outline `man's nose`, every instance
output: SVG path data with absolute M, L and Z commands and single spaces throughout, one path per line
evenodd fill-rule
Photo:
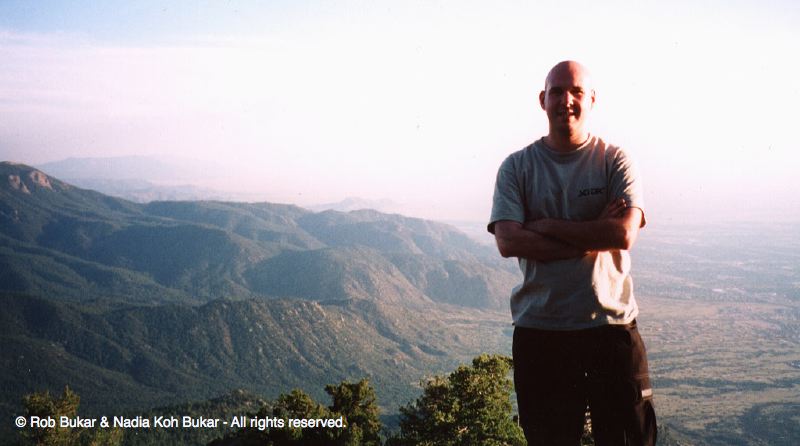
M 560 97 L 560 104 L 568 106 L 572 104 L 574 101 L 574 97 L 570 92 L 566 91 Z

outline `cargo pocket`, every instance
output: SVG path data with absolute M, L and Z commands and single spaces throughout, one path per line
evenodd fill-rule
M 634 445 L 651 446 L 656 444 L 657 432 L 657 424 L 653 401 L 653 393 L 648 374 L 636 376 L 634 386 L 635 390 L 633 395 L 634 399 L 633 410 L 626 431 L 626 437 L 629 445 L 634 446 Z
M 653 390 L 649 378 L 649 374 L 640 374 L 634 377 L 634 389 L 635 394 L 634 399 L 635 402 L 639 402 L 642 400 L 652 400 L 653 396 Z

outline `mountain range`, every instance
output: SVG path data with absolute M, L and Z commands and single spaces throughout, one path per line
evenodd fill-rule
M 413 397 L 421 377 L 448 369 L 482 351 L 508 351 L 507 297 L 519 274 L 514 263 L 499 257 L 491 246 L 480 245 L 453 227 L 441 223 L 369 210 L 313 212 L 293 205 L 199 201 L 135 203 L 71 185 L 30 166 L 0 162 L 0 297 L 4 308 L 0 322 L 2 377 L 2 416 L 18 412 L 22 394 L 69 385 L 83 397 L 82 407 L 89 413 L 147 408 L 216 396 L 240 387 L 271 398 L 296 386 L 318 394 L 326 383 L 370 377 L 388 414 Z

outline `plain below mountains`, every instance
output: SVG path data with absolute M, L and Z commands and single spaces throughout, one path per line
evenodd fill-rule
M 4 309 L 0 322 L 3 414 L 15 412 L 24 393 L 47 388 L 57 392 L 66 383 L 84 397 L 83 407 L 90 412 L 136 408 L 219 395 L 236 388 L 248 388 L 270 397 L 297 387 L 320 393 L 324 384 L 370 376 L 387 411 L 412 397 L 420 377 L 447 369 L 481 351 L 508 350 L 507 301 L 510 288 L 519 281 L 516 266 L 449 225 L 368 210 L 313 212 L 296 206 L 270 203 L 192 202 L 154 202 L 140 204 L 72 186 L 29 166 L 0 162 L 0 292 Z

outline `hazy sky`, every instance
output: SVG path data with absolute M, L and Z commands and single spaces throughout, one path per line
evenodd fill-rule
M 191 158 L 214 162 L 221 173 L 204 186 L 263 192 L 265 200 L 307 204 L 334 201 L 347 197 L 389 198 L 404 205 L 408 214 L 441 219 L 485 220 L 488 216 L 496 169 L 504 157 L 541 136 L 546 131 L 546 118 L 536 98 L 549 67 L 563 59 L 578 59 L 594 70 L 599 100 L 593 116 L 593 132 L 628 149 L 644 173 L 649 220 L 753 218 L 760 219 L 800 219 L 800 159 L 795 134 L 800 93 L 800 3 L 791 1 L 581 2 L 354 1 L 190 2 L 5 1 L 0 2 L 0 159 L 34 164 L 71 157 L 146 155 Z

